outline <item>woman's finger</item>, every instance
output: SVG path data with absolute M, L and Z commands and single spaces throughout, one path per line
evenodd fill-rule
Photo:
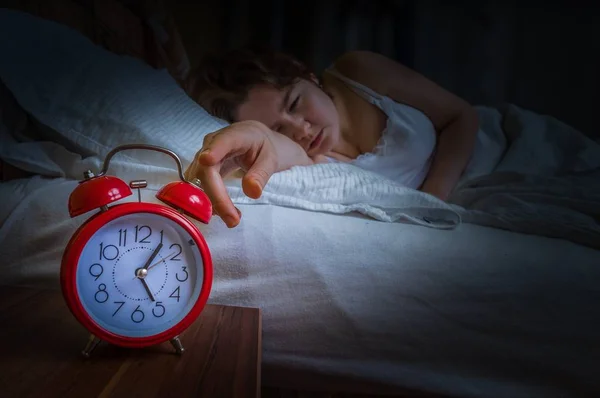
M 219 171 L 219 167 L 215 166 L 213 167 L 205 167 L 200 170 L 199 175 L 202 187 L 212 204 L 214 212 L 220 216 L 228 227 L 232 228 L 238 225 L 240 220 L 241 215 L 233 204 L 229 196 Z
M 262 195 L 262 191 L 270 178 L 277 170 L 277 159 L 274 150 L 270 150 L 270 147 L 263 147 L 259 153 L 255 161 L 246 173 L 242 180 L 242 188 L 245 194 L 253 199 L 257 199 Z
M 187 181 L 192 181 L 196 178 L 200 179 L 200 170 L 203 166 L 198 163 L 198 155 L 197 153 L 195 158 L 187 168 L 184 172 L 184 176 Z
M 215 135 L 217 135 L 219 131 L 217 131 L 212 133 L 206 134 L 203 140 L 203 144 L 202 149 L 203 149 L 208 146 L 213 139 L 214 139 Z

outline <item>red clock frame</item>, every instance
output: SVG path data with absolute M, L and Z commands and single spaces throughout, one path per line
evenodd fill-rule
M 63 296 L 70 310 L 77 320 L 90 332 L 99 338 L 113 344 L 125 347 L 145 347 L 165 342 L 179 335 L 193 323 L 201 313 L 207 303 L 212 286 L 213 274 L 212 258 L 207 244 L 201 233 L 193 223 L 174 209 L 162 205 L 150 203 L 131 202 L 111 206 L 108 210 L 100 212 L 93 216 L 77 229 L 67 245 L 62 259 L 60 279 Z M 88 242 L 99 229 L 109 222 L 124 216 L 138 213 L 149 213 L 159 215 L 176 222 L 188 232 L 196 244 L 203 260 L 203 278 L 201 290 L 198 299 L 188 314 L 179 322 L 169 329 L 158 334 L 144 337 L 131 337 L 118 335 L 103 328 L 92 319 L 83 306 L 78 293 L 76 276 L 79 260 L 82 252 Z

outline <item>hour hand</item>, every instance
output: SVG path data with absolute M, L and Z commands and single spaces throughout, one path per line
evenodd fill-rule
M 154 250 L 151 255 L 146 262 L 143 267 L 143 268 L 147 270 L 152 262 L 155 258 L 159 252 L 163 245 L 161 241 Z

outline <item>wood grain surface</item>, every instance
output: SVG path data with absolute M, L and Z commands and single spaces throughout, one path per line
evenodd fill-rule
M 185 352 L 179 357 L 168 342 L 157 346 L 141 349 L 120 348 L 103 342 L 93 351 L 89 359 L 82 358 L 81 353 L 90 335 L 70 313 L 59 291 L 0 286 L 0 336 L 2 343 L 0 351 L 0 396 L 6 397 L 260 397 L 261 325 L 260 309 L 212 305 L 208 305 L 195 323 L 180 336 Z

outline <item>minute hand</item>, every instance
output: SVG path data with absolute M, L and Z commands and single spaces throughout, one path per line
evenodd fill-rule
M 170 258 L 175 256 L 177 253 L 175 252 L 170 254 L 158 261 L 148 267 L 147 270 L 151 269 L 156 266 L 165 261 L 170 259 Z
M 157 247 L 155 248 L 153 252 L 144 265 L 143 268 L 147 270 L 150 265 L 155 258 L 159 252 L 163 245 L 162 243 L 159 243 Z

